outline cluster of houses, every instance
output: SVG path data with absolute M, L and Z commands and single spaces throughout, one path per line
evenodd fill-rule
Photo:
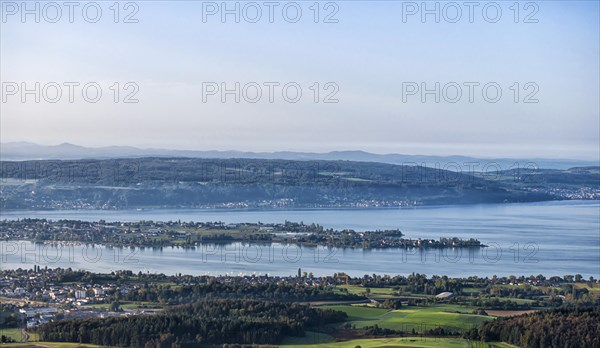
M 29 329 L 34 328 L 39 325 L 47 323 L 54 319 L 58 312 L 58 308 L 54 307 L 25 307 L 19 309 L 19 312 L 26 318 L 27 322 L 27 328 Z
M 19 311 L 23 316 L 26 321 L 26 325 L 27 329 L 31 329 L 59 318 L 58 317 L 75 319 L 76 318 L 82 319 L 83 318 L 102 318 L 121 315 L 120 313 L 99 311 L 90 309 L 91 310 L 80 310 L 76 308 L 68 309 L 60 309 L 56 307 L 42 307 L 26 306 L 19 309 Z M 129 315 L 131 313 L 125 313 L 125 315 Z
M 79 306 L 94 303 L 105 303 L 107 300 L 107 295 L 119 291 L 123 294 L 129 293 L 130 289 L 130 285 L 125 285 L 118 287 L 115 285 L 97 285 L 99 284 L 49 286 L 45 287 L 35 287 L 28 286 L 29 289 L 19 286 L 13 287 L 9 280 L 2 280 L 0 283 L 0 296 L 28 301 L 41 301 L 59 305 L 71 304 Z
M 118 286 L 114 284 L 72 284 L 68 283 L 56 284 L 51 275 L 46 274 L 53 272 L 34 272 L 30 271 L 25 273 L 5 274 L 0 279 L 0 296 L 7 301 L 19 304 L 19 311 L 27 324 L 27 328 L 32 328 L 53 320 L 57 315 L 76 318 L 97 317 L 110 316 L 119 314 L 96 310 L 88 304 L 110 303 L 110 296 L 118 292 L 126 294 L 138 285 L 126 284 Z
M 103 317 L 119 315 L 125 315 L 152 314 L 152 310 L 133 312 L 116 313 L 99 309 L 88 305 L 95 304 L 106 304 L 111 303 L 117 293 L 125 295 L 132 291 L 140 289 L 141 285 L 136 283 L 123 283 L 118 285 L 113 283 L 102 284 L 62 282 L 56 281 L 65 275 L 65 270 L 49 269 L 42 270 L 38 267 L 34 270 L 22 270 L 8 271 L 0 273 L 0 296 L 5 300 L 18 305 L 20 313 L 30 329 L 58 318 L 76 318 Z M 324 285 L 344 283 L 335 277 L 314 277 L 304 271 L 304 275 L 284 277 L 272 276 L 223 276 L 218 278 L 225 283 L 231 282 L 254 283 L 278 283 L 283 282 L 318 287 Z M 199 280 L 187 282 L 182 280 L 187 277 L 164 276 L 167 278 L 178 281 L 180 285 L 197 285 Z

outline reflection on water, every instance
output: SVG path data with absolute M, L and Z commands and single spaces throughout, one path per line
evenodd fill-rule
M 567 202 L 430 207 L 411 209 L 242 211 L 217 210 L 83 211 L 2 212 L 2 219 L 13 219 L 27 217 L 117 221 L 162 220 L 245 222 L 271 222 L 298 221 L 318 223 L 328 228 L 352 228 L 358 230 L 393 228 L 400 228 L 408 238 L 434 238 L 447 237 L 476 238 L 490 247 L 482 249 L 435 249 L 429 250 L 407 249 L 330 249 L 277 244 L 263 245 L 236 243 L 225 245 L 207 244 L 188 249 L 173 247 L 154 249 L 113 248 L 88 245 L 60 245 L 38 244 L 22 241 L 1 242 L 1 269 L 30 268 L 35 264 L 51 267 L 68 267 L 99 272 L 123 269 L 146 272 L 195 274 L 249 274 L 294 275 L 299 267 L 304 271 L 322 275 L 345 272 L 355 276 L 374 273 L 389 274 L 404 274 L 413 272 L 454 276 L 531 275 L 543 274 L 547 276 L 579 273 L 586 277 L 599 277 L 600 253 L 600 201 L 571 201 Z

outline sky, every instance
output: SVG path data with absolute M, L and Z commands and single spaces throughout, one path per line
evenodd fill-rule
M 305 151 L 362 150 L 377 153 L 600 159 L 600 33 L 598 1 L 549 1 L 527 2 L 473 2 L 472 15 L 463 2 L 423 2 L 383 1 L 334 1 L 260 2 L 143 1 L 119 2 L 115 8 L 114 1 L 77 2 L 71 17 L 63 3 L 31 2 L 23 9 L 20 1 L 1 1 L 0 46 L 0 71 L 2 86 L 0 141 L 26 141 L 49 145 L 67 142 L 87 146 L 121 145 L 175 149 L 265 151 Z

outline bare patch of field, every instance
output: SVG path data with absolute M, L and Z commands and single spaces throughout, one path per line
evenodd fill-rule
M 501 317 L 510 316 L 518 316 L 530 313 L 536 312 L 539 310 L 485 310 L 486 313 L 491 316 Z

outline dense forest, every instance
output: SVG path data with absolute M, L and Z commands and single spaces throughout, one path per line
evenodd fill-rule
M 517 170 L 495 173 L 476 173 L 465 169 L 456 171 L 456 166 L 443 166 L 439 168 L 430 168 L 417 165 L 397 165 L 367 162 L 335 161 L 305 161 L 241 159 L 144 158 L 136 159 L 0 162 L 0 177 L 3 181 L 1 205 L 4 209 L 53 209 L 163 207 L 259 207 L 285 206 L 302 207 L 367 206 L 394 206 L 428 204 L 447 204 L 538 201 L 564 199 L 594 198 L 600 188 L 598 168 L 582 168 L 567 171 Z
M 304 336 L 305 328 L 343 321 L 348 317 L 345 313 L 336 311 L 315 309 L 305 305 L 273 302 L 246 300 L 217 300 L 215 301 L 202 301 L 194 304 L 175 307 L 167 310 L 163 314 L 129 317 L 131 318 L 85 319 L 53 322 L 40 327 L 39 331 L 41 341 L 74 342 L 89 343 L 107 346 L 132 347 L 197 347 L 203 345 L 231 343 L 250 344 L 278 344 L 284 336 Z
M 169 304 L 181 304 L 190 303 L 204 299 L 250 298 L 255 299 L 281 301 L 285 302 L 298 301 L 349 301 L 364 300 L 365 297 L 354 294 L 347 294 L 334 292 L 324 286 L 307 286 L 303 284 L 287 284 L 283 283 L 275 284 L 271 282 L 259 283 L 250 283 L 234 282 L 226 283 L 213 281 L 207 284 L 202 285 L 170 287 L 145 283 L 142 287 L 122 296 L 121 300 L 132 301 L 148 301 Z
M 526 348 L 552 347 L 575 348 L 581 348 L 600 347 L 600 307 L 573 308 L 564 308 L 537 312 L 521 316 L 502 318 L 484 323 L 481 328 L 472 330 L 465 335 L 465 338 L 488 341 L 501 341 Z

